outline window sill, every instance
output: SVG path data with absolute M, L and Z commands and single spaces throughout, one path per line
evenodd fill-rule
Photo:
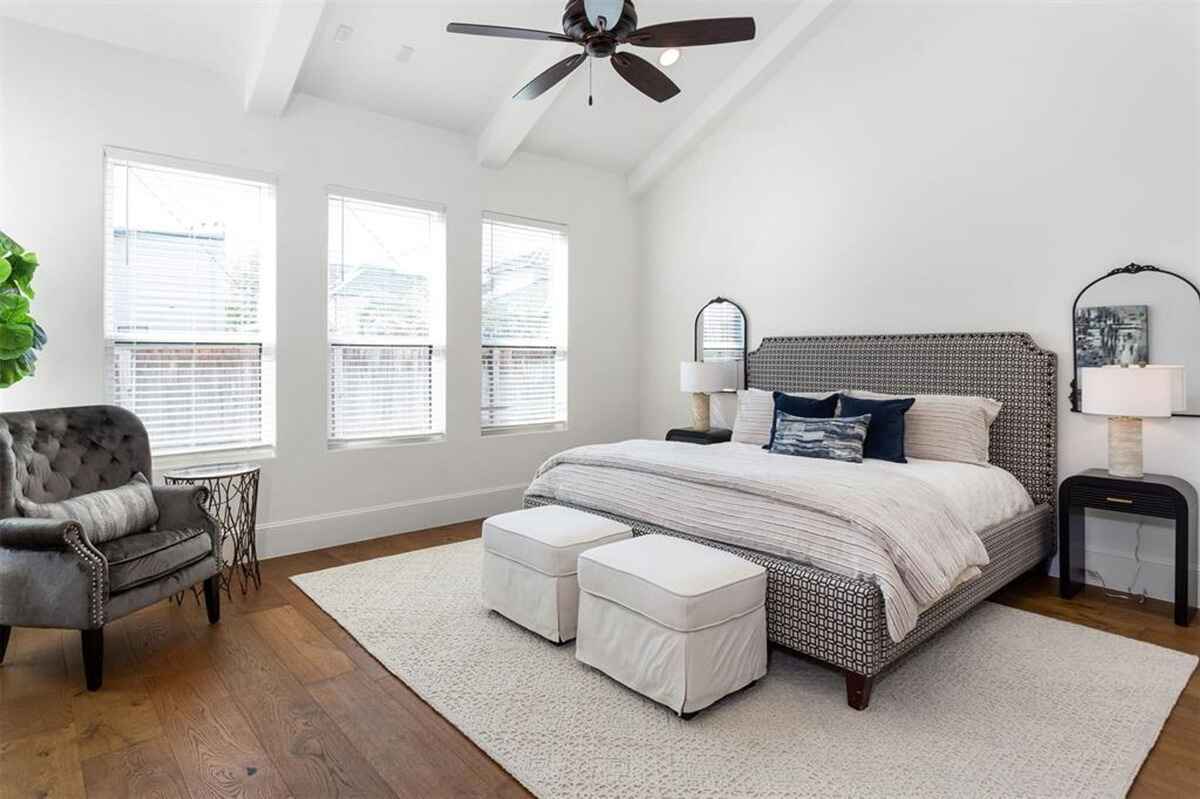
M 384 448 L 391 447 L 443 443 L 446 439 L 446 435 L 441 433 L 406 436 L 400 436 L 374 439 L 332 440 L 327 441 L 327 450 L 332 451 L 340 451 Z
M 153 466 L 159 472 L 186 467 L 214 465 L 247 461 L 254 462 L 272 460 L 277 456 L 274 446 L 262 446 L 258 447 L 212 450 L 156 456 L 152 457 Z
M 552 422 L 544 423 L 485 428 L 481 428 L 481 436 L 486 437 L 506 436 L 561 432 L 568 431 L 567 422 Z

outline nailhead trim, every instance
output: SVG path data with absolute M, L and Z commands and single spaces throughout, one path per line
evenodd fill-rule
M 102 554 L 93 547 L 84 535 L 82 527 L 78 522 L 70 521 L 65 524 L 64 541 L 80 558 L 88 567 L 90 582 L 89 608 L 91 621 L 97 628 L 105 624 L 105 609 L 108 592 L 108 573 L 107 564 Z

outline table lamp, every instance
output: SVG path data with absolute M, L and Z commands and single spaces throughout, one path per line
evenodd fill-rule
M 736 389 L 738 361 L 726 360 L 724 361 L 692 362 L 680 362 L 680 390 L 692 394 L 692 426 L 694 430 L 703 432 L 710 430 L 710 404 L 709 393 Z
M 1109 416 L 1109 474 L 1116 477 L 1143 478 L 1143 418 L 1168 418 L 1175 412 L 1184 410 L 1184 371 L 1182 366 L 1144 365 L 1130 366 L 1089 367 L 1081 369 L 1082 410 L 1085 414 Z

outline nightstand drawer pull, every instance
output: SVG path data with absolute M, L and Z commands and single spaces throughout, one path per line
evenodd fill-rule
M 1107 496 L 1106 499 L 1108 502 L 1126 505 L 1130 505 L 1134 504 L 1134 500 L 1129 498 L 1123 498 Z

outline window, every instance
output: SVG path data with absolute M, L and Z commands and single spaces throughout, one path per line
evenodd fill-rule
M 105 385 L 109 401 L 135 412 L 146 426 L 154 455 L 272 446 L 274 439 L 274 369 L 275 189 L 269 181 L 236 176 L 223 169 L 149 155 L 106 150 L 105 239 Z
M 388 201 L 330 193 L 329 202 L 328 315 L 329 355 L 329 442 L 334 446 L 366 441 L 439 435 L 445 432 L 445 216 L 443 208 L 406 201 Z
M 483 222 L 482 293 L 481 427 L 485 433 L 533 425 L 564 425 L 567 419 L 567 273 L 568 247 L 566 227 L 485 213 Z

